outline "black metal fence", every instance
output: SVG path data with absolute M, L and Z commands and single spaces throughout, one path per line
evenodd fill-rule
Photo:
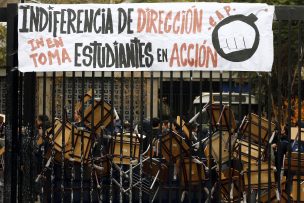
M 302 130 L 302 116 L 304 109 L 302 83 L 303 72 L 303 6 L 277 6 L 274 24 L 275 42 L 275 61 L 272 73 L 221 72 L 78 72 L 48 73 L 20 73 L 17 69 L 17 5 L 9 5 L 7 9 L 1 9 L 1 21 L 7 21 L 8 36 L 7 41 L 7 78 L 1 78 L 1 96 L 6 91 L 6 108 L 2 110 L 6 117 L 6 122 L 1 127 L 5 135 L 5 148 L 1 147 L 1 165 L 4 172 L 4 202 L 184 202 L 304 202 L 304 150 Z

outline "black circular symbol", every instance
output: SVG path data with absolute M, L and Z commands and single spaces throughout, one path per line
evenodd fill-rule
M 240 62 L 248 60 L 256 51 L 259 44 L 260 37 L 258 29 L 254 22 L 258 19 L 257 18 L 254 14 L 250 14 L 249 16 L 245 16 L 240 14 L 238 15 L 229 16 L 216 25 L 215 29 L 213 30 L 212 37 L 212 42 L 215 49 L 219 55 L 229 61 L 236 62 Z M 235 52 L 225 53 L 223 50 L 220 46 L 219 36 L 218 35 L 219 29 L 223 26 L 236 21 L 241 21 L 247 24 L 253 28 L 255 32 L 255 37 L 253 45 L 251 48 L 245 48 L 241 50 L 233 51 Z

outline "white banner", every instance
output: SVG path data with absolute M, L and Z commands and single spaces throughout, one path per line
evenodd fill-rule
M 270 72 L 273 64 L 273 37 L 272 26 L 274 7 L 263 4 L 234 3 L 142 3 L 140 4 L 65 4 L 58 5 L 48 4 L 19 4 L 18 22 L 19 42 L 18 50 L 19 62 L 19 70 L 23 72 L 60 71 L 181 71 L 188 70 L 211 71 L 257 71 Z

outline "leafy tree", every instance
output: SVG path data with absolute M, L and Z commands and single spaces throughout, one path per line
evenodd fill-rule
M 6 26 L 5 26 L 2 24 L 0 24 L 0 68 L 3 67 L 5 67 L 6 63 Z
M 43 3 L 66 4 L 72 4 L 89 3 L 95 3 L 108 4 L 113 3 L 113 4 L 117 3 L 121 3 L 124 1 L 122 0 L 42 0 L 39 2 Z

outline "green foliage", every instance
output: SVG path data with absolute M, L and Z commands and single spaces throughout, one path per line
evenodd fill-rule
M 246 4 L 247 3 L 265 3 L 273 5 L 301 5 L 303 4 L 303 0 L 246 0 Z M 175 0 L 167 1 L 169 0 L 164 1 L 158 0 L 130 0 L 130 2 L 135 3 L 140 3 L 163 2 L 194 2 L 194 0 Z M 217 2 L 226 3 L 237 2 L 244 3 L 245 1 L 243 0 L 204 0 L 204 2 Z M 197 2 L 203 2 L 202 0 L 198 0 Z
M 5 26 L 1 24 L 0 25 L 0 68 L 5 66 L 6 64 L 6 26 Z
M 39 2 L 43 3 L 60 4 L 71 4 L 92 3 L 107 4 L 114 3 L 112 4 L 121 3 L 124 1 L 122 0 L 42 0 Z

